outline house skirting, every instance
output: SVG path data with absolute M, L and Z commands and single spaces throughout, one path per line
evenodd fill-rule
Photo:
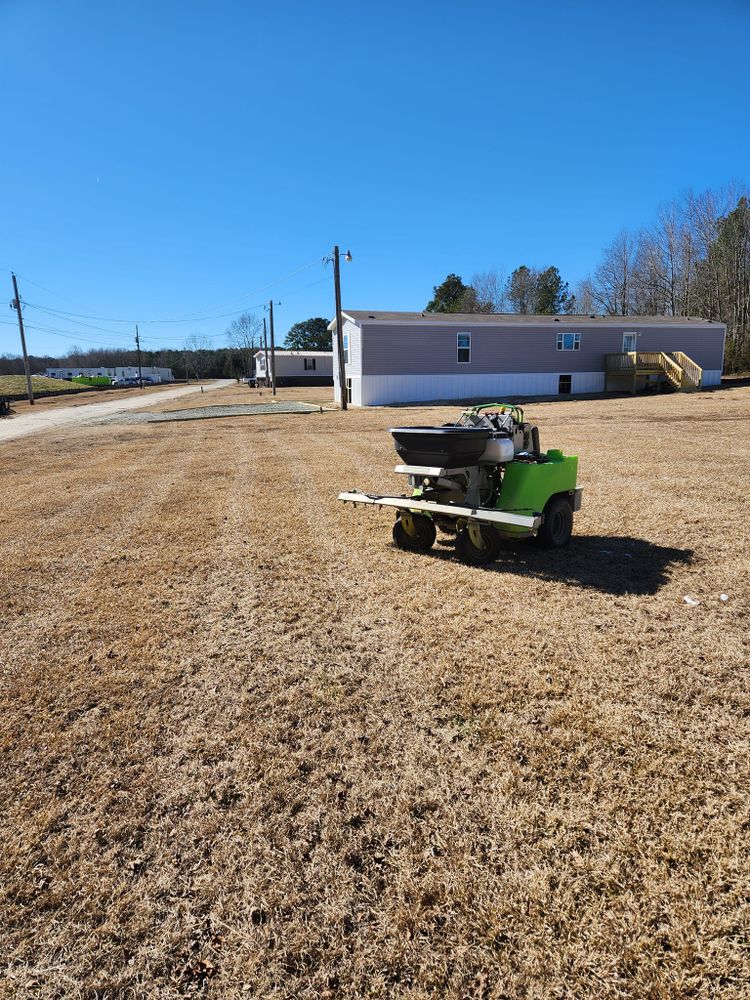
M 531 395 L 555 395 L 559 394 L 560 372 L 551 373 L 400 375 L 367 375 L 352 379 L 352 405 L 373 406 L 399 403 L 478 398 L 489 400 L 501 400 L 505 397 Z M 603 372 L 573 372 L 571 376 L 571 394 L 604 392 L 605 377 Z
M 333 386 L 333 377 L 321 375 L 317 376 L 290 375 L 288 376 L 278 375 L 276 379 L 276 383 L 277 387 L 303 386 Z M 271 385 L 270 379 L 262 380 L 265 385 Z

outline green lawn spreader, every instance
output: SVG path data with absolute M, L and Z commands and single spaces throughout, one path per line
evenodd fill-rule
M 396 465 L 395 472 L 407 476 L 412 493 L 404 496 L 381 496 L 355 490 L 338 494 L 341 501 L 396 509 L 397 513 L 392 536 L 398 548 L 414 552 L 427 551 L 435 542 L 437 529 L 456 536 L 456 552 L 465 562 L 476 565 L 489 563 L 498 557 L 503 539 L 533 538 L 543 547 L 556 548 L 566 545 L 571 537 L 574 514 L 580 507 L 582 489 L 577 486 L 577 456 L 566 456 L 559 450 L 540 451 L 538 428 L 524 420 L 523 409 L 510 403 L 487 403 L 465 410 L 457 422 L 439 427 L 398 427 L 391 430 L 397 452 L 405 464 Z

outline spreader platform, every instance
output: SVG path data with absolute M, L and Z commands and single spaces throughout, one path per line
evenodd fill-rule
M 467 506 L 450 502 L 441 503 L 421 500 L 411 497 L 383 496 L 368 494 L 355 490 L 340 493 L 338 499 L 345 502 L 381 507 L 389 507 L 406 511 L 415 511 L 494 524 L 506 524 L 524 528 L 534 531 L 540 527 L 542 520 L 541 514 L 531 516 L 484 508 Z

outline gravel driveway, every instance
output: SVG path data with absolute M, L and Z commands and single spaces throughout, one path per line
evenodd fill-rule
M 52 429 L 95 422 L 118 413 L 142 408 L 200 392 L 200 386 L 183 386 L 157 392 L 149 390 L 147 395 L 136 396 L 83 406 L 58 407 L 53 409 L 25 413 L 21 415 L 0 420 L 0 441 L 5 441 Z M 234 379 L 220 379 L 203 387 L 204 393 L 227 387 L 236 384 Z

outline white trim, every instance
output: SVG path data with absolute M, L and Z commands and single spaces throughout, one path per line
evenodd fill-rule
M 472 333 L 469 331 L 456 331 L 456 364 L 471 364 L 472 360 Z M 469 356 L 466 361 L 462 361 L 459 356 L 460 351 L 465 351 L 468 350 Z M 468 337 L 468 346 L 460 346 L 459 341 L 459 337 Z
M 556 332 L 556 349 L 560 352 L 573 352 L 580 351 L 581 341 L 581 333 L 577 331 L 567 330 Z M 565 337 L 573 336 L 573 346 L 569 347 L 565 347 Z
M 342 310 L 342 320 L 351 322 L 356 325 L 359 325 L 358 321 L 356 320 L 346 312 Z M 335 330 L 336 324 L 336 318 L 335 316 L 328 325 L 327 329 L 332 332 Z
M 303 350 L 274 348 L 274 354 L 290 357 L 333 357 L 333 351 L 307 351 Z M 265 354 L 265 349 L 261 348 L 254 353 L 254 358 Z M 268 352 L 270 356 L 270 346 Z
M 523 320 L 523 314 L 485 318 L 488 314 L 476 314 L 476 319 L 463 314 L 460 319 L 455 317 L 459 314 L 443 313 L 426 313 L 422 319 L 413 320 L 370 319 L 366 317 L 358 319 L 342 312 L 342 316 L 358 326 L 367 325 L 410 326 L 441 325 L 464 326 L 471 325 L 478 329 L 495 326 L 500 327 L 547 328 L 560 323 L 559 329 L 576 326 L 583 330 L 587 327 L 607 327 L 616 330 L 618 326 L 622 327 L 633 324 L 633 317 L 610 317 L 568 316 L 564 314 L 559 316 L 550 315 L 548 319 L 532 320 Z M 659 322 L 658 318 L 638 320 L 638 329 L 668 329 L 672 327 L 685 328 L 718 329 L 723 327 L 726 331 L 726 325 L 715 321 L 692 319 L 680 322 L 675 318 L 669 317 L 667 322 Z M 330 330 L 335 329 L 335 319 L 328 325 Z

